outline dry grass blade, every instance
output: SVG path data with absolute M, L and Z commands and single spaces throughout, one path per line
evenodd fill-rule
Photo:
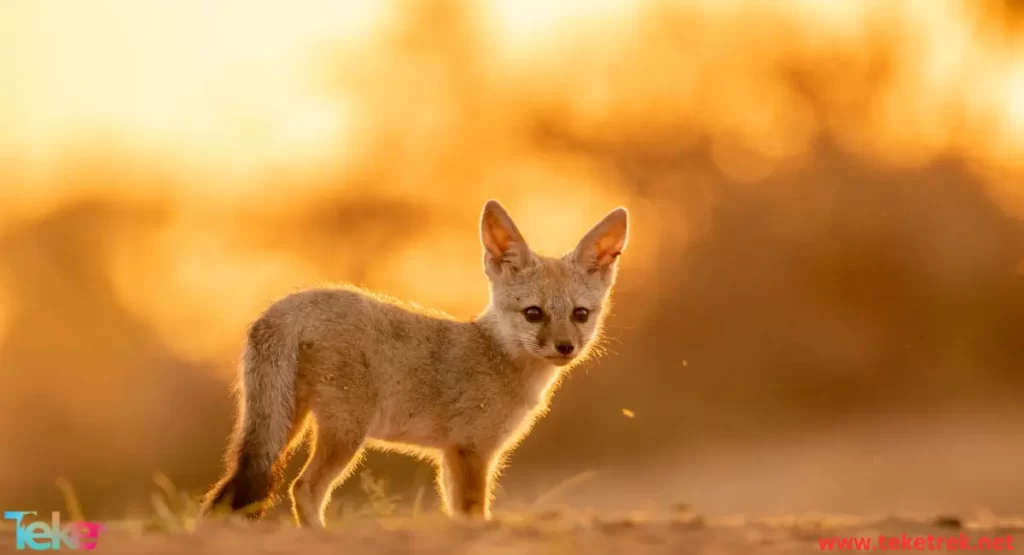
M 84 513 L 76 493 L 71 483 L 65 478 L 61 477 L 56 479 L 56 484 L 63 494 L 65 505 L 73 521 L 85 521 Z
M 593 479 L 598 474 L 593 471 L 586 471 L 573 476 L 563 481 L 539 496 L 532 505 L 533 509 L 538 509 L 550 504 L 560 496 L 584 483 Z

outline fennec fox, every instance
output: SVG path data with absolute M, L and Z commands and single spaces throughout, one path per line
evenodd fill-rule
M 241 396 L 236 429 L 227 455 L 228 473 L 207 495 L 204 514 L 221 507 L 259 518 L 268 507 L 288 451 L 301 441 L 308 422 L 312 422 L 312 447 L 308 462 L 290 489 L 294 515 L 299 525 L 323 526 L 323 511 L 333 488 L 349 474 L 367 445 L 424 456 L 437 463 L 440 494 L 448 514 L 488 517 L 495 476 L 504 458 L 547 409 L 548 400 L 562 372 L 585 357 L 598 336 L 616 273 L 616 263 L 627 242 L 627 211 L 621 207 L 609 213 L 584 236 L 575 249 L 557 259 L 533 253 L 505 210 L 494 199 L 485 204 L 481 220 L 484 268 L 490 283 L 490 303 L 475 320 L 465 322 L 348 287 L 309 290 L 293 294 L 271 305 L 249 328 L 240 379 Z

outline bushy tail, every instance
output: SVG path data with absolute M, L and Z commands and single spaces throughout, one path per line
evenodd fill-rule
M 227 473 L 207 494 L 203 506 L 203 515 L 220 512 L 241 512 L 252 518 L 260 518 L 271 503 L 271 496 L 279 481 L 283 465 L 283 455 L 294 432 L 295 410 L 295 386 L 298 361 L 298 347 L 296 339 L 289 338 L 279 326 L 263 317 L 250 327 L 244 351 L 240 383 L 238 417 L 226 457 Z

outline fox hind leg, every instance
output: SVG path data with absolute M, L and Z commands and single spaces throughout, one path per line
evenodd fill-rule
M 311 444 L 311 453 L 302 471 L 291 487 L 291 494 L 294 518 L 300 526 L 325 527 L 323 516 L 331 491 L 345 479 L 359 463 L 364 450 L 365 433 L 362 429 L 348 427 L 326 419 L 316 419 L 314 423 L 314 438 Z

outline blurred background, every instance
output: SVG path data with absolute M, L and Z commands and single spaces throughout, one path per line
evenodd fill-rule
M 557 394 L 553 409 L 511 459 L 497 506 L 538 501 L 613 510 L 687 504 L 708 513 L 1024 511 L 1024 2 L 1005 0 L 567 1 L 499 0 L 224 2 L 189 0 L 0 1 L 0 509 L 48 511 L 65 507 L 56 479 L 72 482 L 88 517 L 114 517 L 148 509 L 155 471 L 196 494 L 217 478 L 234 408 L 230 392 L 245 328 L 268 303 L 293 291 L 328 281 L 347 281 L 472 318 L 488 300 L 477 231 L 479 209 L 487 198 L 501 199 L 535 249 L 552 253 L 569 249 L 602 214 L 621 203 L 632 211 L 631 245 L 623 258 L 605 357 L 575 372 Z M 431 504 L 430 468 L 396 455 L 373 455 L 366 466 L 406 501 L 425 486 Z M 358 478 L 335 497 L 360 503 Z

